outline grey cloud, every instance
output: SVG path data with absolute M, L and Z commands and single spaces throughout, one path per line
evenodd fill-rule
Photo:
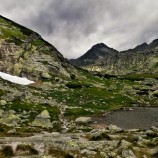
M 158 20 L 158 5 L 157 0 L 140 0 L 142 1 L 134 0 L 129 1 L 125 0 L 49 0 L 45 1 L 41 0 L 24 0 L 26 1 L 18 0 L 0 0 L 1 3 L 0 8 L 0 14 L 12 19 L 36 31 L 44 37 L 47 40 L 55 46 L 65 57 L 70 58 L 76 58 L 84 53 L 93 45 L 100 42 L 103 42 L 113 48 L 120 50 L 128 49 L 133 47 L 144 42 L 151 42 L 154 38 L 158 38 L 158 26 L 157 28 Z

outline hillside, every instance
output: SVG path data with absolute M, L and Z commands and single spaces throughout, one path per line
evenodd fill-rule
M 42 39 L 40 35 L 20 25 L 1 16 L 0 17 L 0 71 L 19 76 L 24 77 L 35 80 L 47 79 L 51 79 L 55 76 L 60 76 L 70 78 L 72 74 L 74 75 L 77 73 L 75 68 L 68 63 L 66 59 L 60 54 L 56 48 L 47 42 L 43 39 Z

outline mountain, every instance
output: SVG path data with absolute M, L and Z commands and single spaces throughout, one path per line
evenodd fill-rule
M 47 79 L 54 78 L 54 76 L 59 76 L 66 77 L 70 78 L 72 74 L 73 75 L 77 73 L 76 69 L 70 64 L 69 63 L 56 48 L 49 43 L 42 39 L 40 35 L 31 30 L 20 25 L 8 19 L 1 16 L 0 17 L 0 71 L 14 75 L 20 76 L 22 77 L 26 77 L 30 79 L 37 80 Z
M 84 66 L 94 64 L 98 61 L 100 62 L 97 64 L 102 64 L 102 60 L 105 58 L 110 57 L 108 58 L 113 58 L 118 52 L 115 50 L 111 48 L 110 48 L 103 43 L 100 43 L 93 46 L 93 47 L 82 56 L 75 60 L 73 59 L 70 60 L 70 62 L 78 66 Z
M 93 158 L 110 157 L 146 157 L 157 157 L 158 135 L 158 119 L 157 115 L 158 97 L 158 80 L 157 76 L 127 76 L 107 75 L 96 73 L 91 73 L 78 67 L 71 65 L 54 46 L 44 40 L 39 34 L 12 21 L 1 16 L 0 19 L 0 158 L 8 158 L 37 157 L 41 158 L 48 157 L 59 157 L 63 158 L 70 157 L 82 158 L 89 157 Z M 142 71 L 146 71 L 153 66 L 153 62 L 157 63 L 156 52 L 157 40 L 154 40 L 150 45 L 144 44 L 139 46 L 134 49 L 123 52 L 119 52 L 101 43 L 94 46 L 82 57 L 81 64 L 83 59 L 85 67 L 90 64 L 102 67 L 106 66 L 112 72 L 116 72 L 116 67 L 119 72 L 123 70 L 127 72 L 132 71 L 134 67 L 126 68 L 129 63 L 131 67 L 134 63 L 139 63 L 143 61 L 147 63 L 152 61 L 151 65 L 143 65 Z M 151 73 L 158 68 L 152 69 Z M 130 130 L 131 126 L 135 130 Z M 116 126 L 122 126 L 122 129 Z
M 125 50 L 127 51 L 118 52 L 118 51 L 111 48 L 110 48 L 104 44 L 97 44 L 95 45 L 82 56 L 76 59 L 70 60 L 71 63 L 75 65 L 91 71 L 95 71 L 100 72 L 105 74 L 116 75 L 125 75 L 135 73 L 144 73 L 157 74 L 158 72 L 158 39 L 156 39 L 148 45 L 147 43 L 142 43 L 144 44 L 139 45 L 133 49 Z

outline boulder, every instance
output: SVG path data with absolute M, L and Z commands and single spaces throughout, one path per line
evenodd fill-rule
M 76 119 L 75 122 L 78 123 L 90 123 L 92 121 L 91 117 L 80 117 Z
M 42 111 L 38 116 L 37 114 L 37 118 L 50 119 L 50 116 L 48 111 L 46 110 Z
M 53 126 L 49 119 L 45 119 L 36 117 L 34 121 L 32 122 L 32 126 L 34 126 L 46 128 L 53 128 Z
M 46 110 L 43 111 L 38 115 L 36 117 L 34 121 L 33 121 L 31 125 L 34 126 L 48 128 L 53 128 L 53 126 L 50 120 L 50 116 L 48 111 Z
M 109 125 L 108 128 L 110 131 L 110 132 L 114 133 L 118 132 L 122 132 L 123 130 L 115 125 Z
M 4 106 L 5 105 L 7 104 L 7 101 L 3 100 L 0 100 L 0 105 Z
M 50 76 L 48 72 L 43 72 L 42 75 L 43 78 L 47 79 L 51 79 L 53 77 L 51 76 Z

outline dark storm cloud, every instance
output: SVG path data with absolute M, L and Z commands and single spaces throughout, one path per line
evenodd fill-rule
M 120 50 L 128 49 L 144 42 L 149 42 L 155 38 L 158 38 L 158 4 L 157 0 L 127 0 L 60 0 L 24 0 L 26 1 L 18 0 L 0 0 L 1 3 L 0 8 L 0 14 L 1 14 L 26 26 L 36 31 L 40 34 L 47 40 L 55 46 L 65 57 L 72 58 L 78 57 L 84 53 L 93 45 L 100 42 L 103 42 L 113 48 Z

